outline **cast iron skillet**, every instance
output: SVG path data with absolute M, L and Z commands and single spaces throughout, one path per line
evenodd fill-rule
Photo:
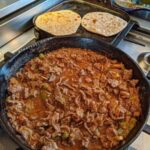
M 22 148 L 26 150 L 30 150 L 29 146 L 26 143 L 22 137 L 17 133 L 15 131 L 11 126 L 7 117 L 5 107 L 5 100 L 7 96 L 7 83 L 10 78 L 14 75 L 15 75 L 18 70 L 23 67 L 24 64 L 34 57 L 38 56 L 40 52 L 46 52 L 60 48 L 64 47 L 83 48 L 99 51 L 108 55 L 113 59 L 116 59 L 124 63 L 126 67 L 132 69 L 134 78 L 139 79 L 140 95 L 142 106 L 142 114 L 137 123 L 136 126 L 131 132 L 125 140 L 125 141 L 120 144 L 116 149 L 122 150 L 124 149 L 132 143 L 140 133 L 142 130 L 148 117 L 150 104 L 150 86 L 148 82 L 148 81 L 143 73 L 136 63 L 126 54 L 120 50 L 108 44 L 96 39 L 79 37 L 66 37 L 58 38 L 54 37 L 56 38 L 48 38 L 40 41 L 32 45 L 22 49 L 18 52 L 9 60 L 4 64 L 0 70 L 0 124 L 13 140 Z

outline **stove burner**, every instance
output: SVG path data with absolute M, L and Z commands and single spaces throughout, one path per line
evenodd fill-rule
M 150 53 L 147 53 L 144 57 L 144 61 L 147 66 L 150 66 Z
M 143 53 L 139 55 L 137 60 L 140 66 L 144 71 L 147 75 L 148 72 L 150 72 L 150 54 L 148 51 L 147 53 Z

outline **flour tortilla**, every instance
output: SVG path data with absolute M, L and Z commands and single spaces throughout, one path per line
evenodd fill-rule
M 112 36 L 118 33 L 124 29 L 127 25 L 127 22 L 119 17 L 113 15 L 109 13 L 103 12 L 90 12 L 92 13 L 88 13 L 84 16 L 83 17 L 81 23 L 82 27 L 83 27 L 87 30 L 91 32 L 99 34 L 107 37 Z
M 69 35 L 75 33 L 79 27 L 81 23 L 81 16 L 75 12 L 74 12 L 70 10 L 60 10 L 62 11 L 48 12 L 43 14 L 37 17 L 36 21 L 35 22 L 36 26 L 45 31 L 54 35 L 58 36 L 65 35 Z

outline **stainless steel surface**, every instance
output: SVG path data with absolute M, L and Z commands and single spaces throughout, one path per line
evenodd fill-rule
M 135 61 L 138 65 L 138 61 L 137 60 L 139 55 L 146 52 L 150 52 L 150 43 L 145 43 L 147 42 L 143 43 L 146 45 L 144 46 L 138 45 L 130 42 L 124 41 L 123 41 L 117 46 L 124 51 L 126 53 L 134 60 L 135 60 Z M 148 73 L 146 72 L 143 70 L 145 74 Z
M 139 65 L 143 70 L 145 73 L 145 74 L 149 74 L 148 73 L 150 70 L 150 52 L 146 52 L 148 53 L 142 53 L 138 56 L 137 61 Z
M 1 48 L 0 53 L 0 60 L 1 62 L 4 58 L 4 54 L 7 52 L 11 52 L 13 53 L 15 52 L 24 46 L 36 37 L 34 35 L 34 31 L 35 30 L 31 29 L 29 30 L 23 34 L 13 40 Z
M 148 54 L 145 54 L 144 58 L 144 62 L 149 68 L 150 66 L 150 53 L 146 53 Z M 150 67 L 149 70 L 150 72 Z
M 10 0 L 12 1 L 8 0 L 0 0 L 0 9 L 7 7 L 7 6 L 12 4 L 18 1 L 19 0 Z
M 150 35 L 146 34 L 133 30 L 127 35 L 128 40 L 129 39 L 133 39 L 141 43 L 141 41 L 144 46 L 136 44 L 131 42 L 125 41 L 124 40 L 117 46 L 130 56 L 138 63 L 137 60 L 138 56 L 143 53 L 146 52 L 150 52 Z M 149 22 L 135 17 L 130 17 L 133 19 L 138 22 L 141 27 L 146 29 L 150 31 L 150 24 Z
M 142 33 L 138 33 L 140 32 L 133 30 L 135 31 L 130 32 L 129 34 L 132 39 L 133 39 L 133 38 L 138 40 L 142 43 L 143 42 L 148 42 L 149 44 L 150 40 L 150 35 L 145 35 Z
M 4 17 L 17 10 L 35 1 L 36 0 L 13 0 L 9 1 L 11 0 L 7 0 L 3 1 L 5 0 L 0 0 L 0 7 L 1 5 L 0 12 L 0 19 Z
M 150 21 L 150 11 L 146 10 L 148 11 L 144 10 L 142 10 L 138 11 L 132 12 L 132 15 L 146 20 Z
M 36 15 L 47 10 L 48 9 L 53 6 L 60 2 L 62 0 L 45 0 L 40 3 L 39 4 L 39 0 L 37 5 L 30 9 L 28 9 L 24 12 L 20 14 L 16 14 L 18 15 L 14 17 L 14 16 L 10 19 L 3 22 L 1 23 L 0 21 L 0 34 L 1 32 L 0 41 L 0 47 L 7 43 L 9 41 L 16 37 L 22 33 L 26 30 L 30 28 L 33 24 L 32 23 L 32 18 Z
M 146 20 L 144 20 L 140 18 L 138 18 L 134 16 L 130 16 L 132 20 L 134 20 L 138 22 L 140 26 L 146 29 L 149 29 L 150 31 L 150 22 Z

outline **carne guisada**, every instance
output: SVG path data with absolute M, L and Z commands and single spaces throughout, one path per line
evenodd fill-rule
M 7 99 L 7 114 L 12 125 L 17 132 L 21 134 L 32 149 L 41 150 L 78 150 L 82 149 L 95 150 L 109 150 L 118 145 L 122 141 L 123 141 L 135 125 L 141 113 L 141 106 L 137 84 L 138 80 L 132 78 L 132 70 L 125 68 L 124 64 L 123 64 L 100 53 L 94 51 L 77 48 L 62 48 L 45 54 L 41 54 L 37 57 L 32 59 L 28 62 L 25 65 L 15 76 L 10 79 L 8 91 L 9 91 L 9 95 Z

